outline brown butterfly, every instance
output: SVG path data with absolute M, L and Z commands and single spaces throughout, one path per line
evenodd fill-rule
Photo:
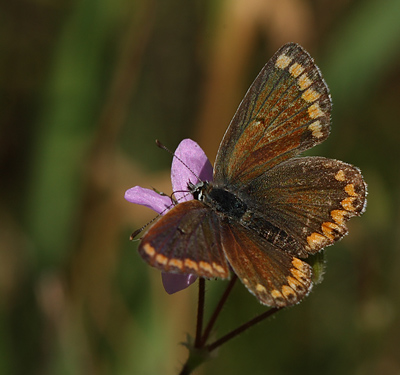
M 166 272 L 189 274 L 210 278 L 228 278 L 232 269 L 248 289 L 263 304 L 282 307 L 299 302 L 312 288 L 312 268 L 304 259 L 338 240 L 347 233 L 346 221 L 353 216 L 358 216 L 364 211 L 366 203 L 366 185 L 358 168 L 340 161 L 321 157 L 296 157 L 302 152 L 322 142 L 328 137 L 330 129 L 331 101 L 327 86 L 311 56 L 299 44 L 289 43 L 279 49 L 261 71 L 247 92 L 227 130 L 218 150 L 212 182 L 202 181 L 196 184 L 188 183 L 188 189 L 195 199 L 179 203 L 153 224 L 141 240 L 138 253 L 151 265 Z

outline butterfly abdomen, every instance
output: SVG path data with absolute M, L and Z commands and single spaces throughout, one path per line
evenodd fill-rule
M 210 189 L 202 195 L 202 201 L 207 205 L 213 208 L 218 214 L 223 216 L 231 222 L 239 223 L 250 231 L 272 244 L 275 248 L 297 255 L 307 256 L 306 252 L 301 250 L 298 242 L 284 230 L 279 228 L 263 217 L 251 210 L 244 201 L 234 194 L 224 189 L 213 187 L 209 184 Z
M 270 221 L 263 217 L 249 211 L 242 217 L 241 224 L 245 226 L 250 230 L 254 232 L 277 248 L 297 256 L 307 257 L 307 253 L 301 249 L 299 242 L 295 238 L 289 234 L 283 229 L 276 226 Z

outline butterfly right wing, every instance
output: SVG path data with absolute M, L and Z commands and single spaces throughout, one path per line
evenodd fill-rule
M 213 210 L 205 206 L 202 202 L 195 200 L 179 203 L 163 216 L 150 228 L 141 241 L 138 250 L 143 259 L 152 266 L 165 272 L 185 274 L 194 274 L 201 277 L 211 277 L 229 278 L 229 268 L 222 247 L 219 219 Z

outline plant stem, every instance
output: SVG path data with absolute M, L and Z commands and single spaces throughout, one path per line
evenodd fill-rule
M 237 279 L 237 275 L 234 275 L 228 285 L 225 291 L 215 309 L 206 328 L 202 336 L 205 299 L 205 278 L 199 278 L 199 286 L 198 305 L 196 331 L 195 341 L 193 346 L 188 345 L 189 351 L 189 357 L 182 369 L 179 375 L 190 375 L 194 369 L 210 357 L 210 353 L 225 343 L 251 327 L 274 314 L 282 309 L 277 307 L 268 310 L 242 325 L 209 345 L 205 345 L 211 331 L 234 285 Z
M 275 307 L 270 309 L 237 328 L 221 338 L 217 340 L 213 343 L 209 345 L 206 346 L 209 352 L 213 351 L 214 350 L 226 342 L 235 337 L 249 328 L 254 325 L 271 316 L 275 313 L 282 309 L 283 308 L 279 308 Z
M 233 275 L 227 287 L 211 317 L 209 322 L 205 330 L 201 339 L 200 346 L 204 346 L 215 323 L 233 287 L 237 279 L 237 275 Z
M 180 375 L 190 375 L 191 371 L 192 370 L 189 370 L 187 365 L 186 363 L 179 374 Z
M 202 338 L 203 318 L 204 314 L 205 294 L 205 279 L 201 277 L 199 279 L 199 284 L 198 305 L 197 316 L 196 333 L 194 347 L 196 348 L 200 348 L 202 344 Z

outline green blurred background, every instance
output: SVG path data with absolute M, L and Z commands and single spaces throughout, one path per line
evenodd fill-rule
M 300 305 L 278 314 L 220 349 L 216 358 L 197 369 L 196 374 L 400 374 L 400 230 L 399 118 L 400 80 L 400 0 L 313 0 L 210 0 L 206 1 L 84 0 L 80 1 L 16 0 L 0 4 L 1 57 L 0 62 L 0 374 L 177 374 L 188 353 L 179 343 L 195 331 L 196 285 L 170 297 L 163 291 L 159 272 L 147 266 L 136 252 L 137 243 L 129 242 L 129 234 L 155 216 L 151 211 L 128 203 L 123 198 L 126 189 L 138 185 L 171 192 L 169 177 L 170 156 L 154 146 L 156 137 L 173 150 L 182 138 L 196 139 L 213 162 L 221 138 L 247 88 L 263 65 L 281 45 L 291 40 L 300 43 L 314 56 L 331 90 L 334 104 L 331 138 L 308 153 L 340 159 L 360 167 L 369 186 L 369 200 L 366 214 L 349 222 L 350 235 L 327 251 L 326 277 Z M 215 339 L 266 309 L 238 283 L 216 326 Z M 206 307 L 208 315 L 227 282 L 208 281 Z

